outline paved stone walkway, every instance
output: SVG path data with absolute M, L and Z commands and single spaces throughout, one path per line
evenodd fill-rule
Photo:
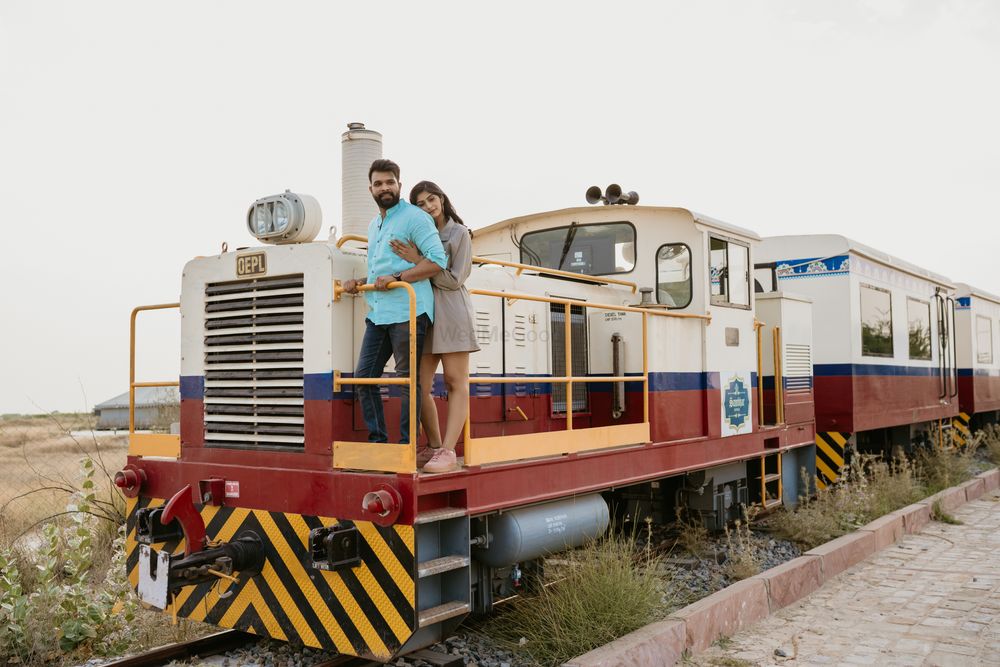
M 797 603 L 779 611 L 751 629 L 724 640 L 686 662 L 695 665 L 786 665 L 939 665 L 943 666 L 988 665 L 1000 666 L 1000 494 L 992 492 L 953 511 L 962 526 L 933 522 L 920 533 L 908 536 L 826 583 L 821 589 Z

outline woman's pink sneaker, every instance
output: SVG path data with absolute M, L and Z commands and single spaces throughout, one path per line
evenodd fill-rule
M 444 447 L 435 450 L 433 455 L 429 462 L 423 466 L 422 471 L 428 473 L 444 473 L 458 470 L 459 468 L 455 451 Z

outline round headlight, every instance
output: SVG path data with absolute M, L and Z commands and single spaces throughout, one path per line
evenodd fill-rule
M 256 234 L 259 238 L 268 234 L 272 231 L 272 217 L 268 206 L 262 204 L 254 207 L 255 225 Z
M 274 203 L 273 222 L 274 220 L 274 231 L 277 233 L 283 233 L 288 226 L 290 216 L 289 207 L 286 202 L 279 200 Z
M 312 241 L 319 232 L 322 221 L 322 214 L 317 200 L 309 195 L 299 195 L 287 190 L 283 193 L 259 199 L 248 209 L 247 222 L 248 231 L 259 240 L 266 243 L 282 244 L 289 243 L 302 243 Z

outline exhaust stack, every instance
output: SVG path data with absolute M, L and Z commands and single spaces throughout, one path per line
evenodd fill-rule
M 367 234 L 368 224 L 379 211 L 368 190 L 368 169 L 374 160 L 382 158 L 382 135 L 378 132 L 366 129 L 362 122 L 348 123 L 348 131 L 342 134 L 342 209 L 341 234 L 358 234 L 363 236 Z

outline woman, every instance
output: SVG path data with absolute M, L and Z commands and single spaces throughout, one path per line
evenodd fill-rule
M 459 470 L 455 449 L 467 418 L 469 387 L 469 353 L 479 350 L 476 340 L 471 300 L 464 283 L 471 271 L 471 233 L 455 210 L 446 194 L 434 182 L 422 181 L 411 190 L 409 201 L 429 214 L 434 220 L 448 259 L 448 267 L 431 278 L 434 291 L 434 318 L 425 335 L 423 353 L 420 363 L 421 419 L 433 455 L 423 467 L 423 472 L 440 473 Z M 441 434 L 437 410 L 431 394 L 439 361 L 443 366 L 444 380 L 449 395 L 449 408 L 443 439 Z M 422 257 L 414 245 L 394 240 L 390 242 L 395 254 L 416 265 Z

